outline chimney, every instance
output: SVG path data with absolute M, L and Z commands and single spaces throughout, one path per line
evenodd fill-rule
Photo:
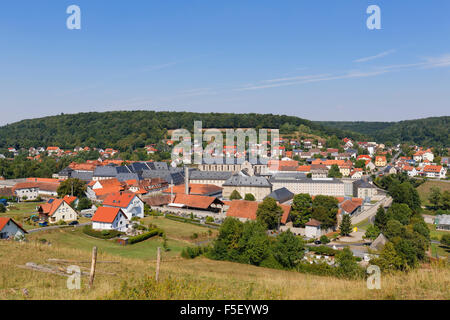
M 189 169 L 186 165 L 185 170 L 185 194 L 188 195 L 189 195 Z

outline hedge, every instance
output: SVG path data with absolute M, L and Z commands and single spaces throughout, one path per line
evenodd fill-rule
M 160 229 L 154 229 L 150 231 L 133 237 L 130 237 L 128 240 L 128 244 L 134 244 L 140 242 L 141 242 L 150 238 L 157 235 L 160 236 L 164 234 L 164 231 Z
M 91 228 L 93 227 L 88 225 L 82 228 L 83 232 L 84 233 L 90 236 L 102 239 L 111 239 L 119 236 L 123 234 L 124 233 L 114 230 L 108 230 L 98 231 Z

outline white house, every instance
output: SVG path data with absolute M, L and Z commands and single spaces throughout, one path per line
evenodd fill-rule
M 320 238 L 322 235 L 321 225 L 322 223 L 321 222 L 314 219 L 310 219 L 310 221 L 305 224 L 305 236 L 308 238 Z
M 18 224 L 12 219 L 7 217 L 0 217 L 0 239 L 19 238 L 23 238 L 27 232 Z
M 434 178 L 438 178 L 442 179 L 446 177 L 447 169 L 442 166 L 432 165 L 428 165 L 423 168 L 423 175 L 427 177 Z
M 120 208 L 130 221 L 133 217 L 144 218 L 144 203 L 136 194 L 129 192 L 119 192 L 117 193 L 112 193 L 107 196 L 102 205 L 106 207 L 111 207 Z
M 92 228 L 95 230 L 116 230 L 122 232 L 126 232 L 129 226 L 129 221 L 124 213 L 121 208 L 107 207 L 99 207 L 96 212 L 92 219 Z
M 22 200 L 36 200 L 39 194 L 39 186 L 37 183 L 29 182 L 20 182 L 22 183 L 18 183 L 14 186 L 12 190 L 14 195 L 18 197 L 20 202 L 21 199 Z

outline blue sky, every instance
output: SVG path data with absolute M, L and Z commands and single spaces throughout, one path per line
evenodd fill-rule
M 114 1 L 96 0 L 49 0 L 29 1 L 16 0 L 2 3 L 0 13 L 0 104 L 2 114 L 0 125 L 28 118 L 64 113 L 117 110 L 162 110 L 241 113 L 252 112 L 286 114 L 314 120 L 343 120 L 392 121 L 450 114 L 450 0 L 415 1 L 373 0 L 322 1 L 212 0 L 155 1 L 151 0 Z M 82 30 L 66 29 L 66 8 L 73 3 L 81 7 Z M 367 7 L 373 3 L 381 8 L 381 30 L 367 30 Z

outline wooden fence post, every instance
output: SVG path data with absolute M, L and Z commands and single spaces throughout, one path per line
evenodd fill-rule
M 93 284 L 95 275 L 95 271 L 97 258 L 97 247 L 93 247 L 92 255 L 92 259 L 91 266 L 90 275 L 89 288 L 92 289 Z
M 157 282 L 159 279 L 160 264 L 161 258 L 161 249 L 159 246 L 157 249 L 157 257 L 156 272 L 156 276 L 155 278 Z

